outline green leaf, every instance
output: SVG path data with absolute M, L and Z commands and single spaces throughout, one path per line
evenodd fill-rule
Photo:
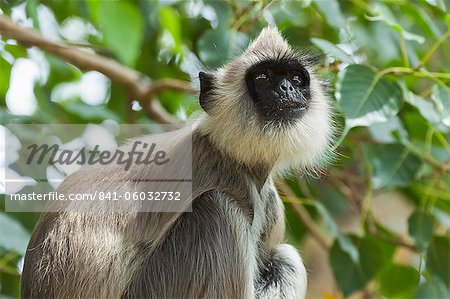
M 384 122 L 393 117 L 397 114 L 402 104 L 402 92 L 398 84 L 387 79 L 377 76 L 369 67 L 354 64 L 349 66 L 339 73 L 336 88 L 336 97 L 339 102 L 339 107 L 346 117 L 346 123 L 347 127 L 364 126 L 368 126 L 374 123 Z
M 437 208 L 433 208 L 432 210 L 432 214 L 436 219 L 437 220 L 448 229 L 450 229 L 450 215 L 447 213 Z
M 49 76 L 47 82 L 47 87 L 52 88 L 58 85 L 62 82 L 67 81 L 73 81 L 80 80 L 82 76 L 82 72 L 77 68 L 71 64 L 67 63 L 59 58 L 54 57 L 50 55 L 46 55 L 46 59 L 50 67 L 50 71 Z M 45 95 L 45 101 L 48 101 L 48 99 Z M 38 99 L 39 102 L 39 96 Z
M 404 127 L 399 117 L 395 116 L 386 122 L 374 124 L 369 127 L 369 131 L 374 139 L 378 142 L 383 143 L 395 143 L 401 140 L 408 140 L 408 133 Z
M 19 115 L 10 114 L 7 109 L 1 108 L 0 109 L 0 123 L 2 124 L 21 123 L 26 123 L 32 120 L 32 117 L 29 116 Z
M 407 13 L 410 17 L 415 19 L 415 22 L 418 27 L 422 29 L 423 33 L 428 40 L 431 36 L 435 39 L 439 39 L 443 32 L 438 24 L 440 22 L 439 18 L 432 18 L 425 7 L 411 6 L 406 7 Z
M 233 19 L 233 13 L 230 5 L 225 1 L 213 1 L 207 0 L 209 1 L 203 1 L 208 4 L 207 5 L 208 11 L 211 7 L 212 8 L 217 19 L 215 20 L 211 20 L 213 19 L 208 17 L 208 18 L 213 26 L 213 28 L 216 21 L 218 26 L 223 25 L 228 28 L 230 23 Z
M 380 286 L 380 290 L 383 295 L 389 298 L 393 297 L 396 298 L 400 297 L 405 298 L 410 298 L 410 295 L 413 293 L 419 282 L 419 273 L 413 268 L 409 266 L 397 265 L 393 265 L 382 272 L 379 280 Z
M 433 87 L 431 100 L 432 99 L 436 111 L 440 116 L 440 120 L 445 126 L 450 127 L 450 88 L 442 86 L 436 85 L 433 86 Z
M 0 247 L 5 249 L 9 251 L 15 251 L 23 255 L 24 255 L 30 236 L 28 232 L 23 228 L 23 226 L 14 219 L 4 213 L 0 213 Z
M 39 4 L 38 2 L 34 1 L 26 1 L 26 6 L 25 8 L 27 17 L 31 18 L 33 23 L 33 27 L 37 30 L 40 30 L 40 26 L 39 22 L 37 9 Z
M 198 102 L 195 100 L 193 100 L 193 97 L 182 93 L 170 90 L 169 90 L 162 92 L 159 96 L 159 100 L 161 104 L 165 108 L 172 114 L 176 114 L 181 109 L 187 108 L 188 106 L 194 102 Z
M 362 268 L 359 263 L 354 261 L 350 255 L 345 251 L 341 247 L 339 242 L 335 242 L 332 247 L 329 254 L 330 262 L 335 279 L 339 286 L 342 290 L 345 296 L 364 287 L 368 280 L 364 273 Z
M 445 12 L 446 11 L 447 11 L 446 5 L 444 1 L 445 0 L 429 0 L 425 1 L 429 4 L 430 4 L 440 9 Z
M 111 111 L 103 105 L 101 106 L 92 106 L 78 101 L 74 102 L 75 101 L 71 101 L 66 103 L 61 103 L 61 107 L 62 107 L 67 111 L 74 114 L 87 121 L 101 121 L 107 119 L 115 120 L 116 121 L 120 121 L 120 119 L 115 113 Z
M 104 41 L 105 45 L 111 48 L 121 61 L 130 66 L 133 66 L 138 56 L 143 36 L 143 21 L 142 16 L 133 4 L 126 2 L 101 1 L 97 11 L 99 24 L 103 33 Z
M 422 249 L 427 247 L 432 236 L 433 231 L 434 227 L 434 220 L 429 214 L 422 211 L 416 211 L 409 217 L 408 222 L 409 234 L 413 237 L 417 246 Z
M 358 249 L 360 257 L 360 264 L 364 273 L 366 278 L 371 279 L 375 277 L 380 271 L 391 263 L 392 257 L 394 253 L 394 249 L 390 246 L 376 238 L 369 235 L 367 235 L 358 240 Z
M 370 21 L 380 21 L 386 24 L 396 31 L 403 35 L 404 39 L 407 40 L 415 41 L 420 44 L 424 43 L 426 39 L 422 36 L 405 30 L 396 20 L 395 16 L 389 8 L 385 5 L 378 3 L 375 5 L 375 8 L 377 15 L 373 16 L 365 16 Z
M 428 101 L 421 97 L 411 92 L 407 91 L 406 92 L 405 100 L 410 104 L 417 108 L 420 114 L 428 121 L 433 124 L 437 124 L 439 123 L 441 118 L 434 105 L 432 101 Z
M 371 163 L 374 169 L 373 176 L 373 180 L 374 188 L 378 189 L 381 188 L 389 188 L 401 186 L 406 186 L 415 179 L 416 174 L 422 164 L 420 159 L 414 155 L 410 153 L 409 149 L 400 144 L 387 144 L 385 145 L 373 148 L 371 154 Z
M 310 4 L 305 1 L 277 1 L 270 7 L 270 11 L 276 24 L 277 24 L 279 28 L 285 24 L 293 27 L 307 27 L 310 21 L 310 16 L 307 9 L 304 9 Z
M 427 256 L 426 266 L 429 272 L 441 278 L 441 279 L 448 288 L 450 287 L 450 239 L 447 237 L 439 236 L 435 236 L 432 240 L 428 249 Z
M 449 29 L 450 29 L 450 14 L 446 14 L 445 19 L 446 24 Z
M 24 58 L 28 56 L 27 53 L 27 51 L 22 46 L 10 44 L 6 44 L 5 46 L 5 50 L 9 53 L 15 58 Z
M 429 123 L 415 111 L 407 111 L 409 112 L 402 113 L 403 122 L 409 134 L 410 138 L 410 140 L 416 140 L 420 142 L 422 142 L 424 137 L 426 135 L 429 128 Z
M 314 0 L 314 3 L 320 13 L 328 24 L 338 29 L 344 28 L 346 24 L 345 18 L 342 13 L 340 7 L 339 2 L 336 0 L 329 0 L 325 1 L 321 0 Z
M 0 75 L 1 73 L 0 80 L 0 100 L 5 100 L 6 94 L 9 87 L 10 82 L 11 64 L 4 59 L 0 55 Z
M 337 237 L 340 233 L 336 223 L 324 205 L 319 202 L 315 201 L 314 204 L 315 207 L 325 223 L 325 225 L 328 231 L 335 237 Z
M 327 228 L 330 233 L 336 238 L 339 243 L 341 249 L 347 253 L 351 258 L 355 262 L 359 261 L 359 256 L 357 248 L 349 238 L 341 233 L 338 228 L 336 223 L 333 218 L 328 211 L 325 206 L 315 200 L 314 205 L 324 221 Z
M 346 63 L 351 64 L 355 63 L 354 59 L 340 48 L 334 44 L 326 40 L 321 39 L 317 38 L 311 38 L 312 43 L 322 50 L 324 53 L 334 58 Z
M 181 26 L 180 19 L 175 10 L 172 7 L 166 6 L 159 9 L 159 17 L 160 23 L 163 29 L 167 30 L 170 34 L 173 40 L 173 49 L 176 53 L 180 52 L 181 48 Z
M 443 282 L 436 277 L 433 277 L 431 281 L 421 285 L 417 291 L 414 298 L 417 299 L 441 298 L 450 298 L 450 293 Z
M 295 246 L 295 242 L 296 243 L 300 245 L 305 235 L 308 231 L 306 229 L 304 224 L 299 218 L 295 212 L 291 205 L 286 205 L 285 208 L 285 214 L 287 226 L 287 231 L 289 238 L 289 242 L 294 243 Z
M 243 50 L 249 42 L 248 37 L 242 33 L 231 30 L 220 29 L 218 30 L 209 30 L 204 33 L 198 41 L 199 56 L 204 63 L 211 67 L 218 67 Z
M 97 24 L 99 23 L 98 18 L 99 20 L 99 13 L 98 13 L 100 10 L 99 6 L 100 6 L 102 1 L 86 1 L 86 8 L 89 12 L 93 12 L 91 13 L 89 13 L 89 19 L 91 22 L 92 23 Z

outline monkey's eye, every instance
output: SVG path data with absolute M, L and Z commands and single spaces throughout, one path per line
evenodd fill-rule
M 258 80 L 263 81 L 268 80 L 270 75 L 268 71 L 261 71 L 263 72 L 256 73 L 255 76 L 255 80 Z
M 302 79 L 301 74 L 297 72 L 292 72 L 294 73 L 291 73 L 290 77 L 291 81 L 295 84 L 301 84 L 303 80 Z

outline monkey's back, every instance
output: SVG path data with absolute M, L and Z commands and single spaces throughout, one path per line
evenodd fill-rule
M 193 192 L 195 196 L 192 206 L 192 212 L 180 213 L 156 213 L 136 212 L 122 213 L 97 211 L 93 213 L 61 212 L 44 213 L 36 227 L 27 250 L 22 278 L 22 298 L 112 298 L 122 297 L 145 298 L 212 298 L 216 297 L 241 298 L 252 298 L 254 293 L 253 279 L 265 254 L 263 240 L 272 236 L 267 232 L 279 225 L 282 214 L 282 207 L 270 182 L 260 173 L 250 173 L 248 169 L 224 156 L 209 143 L 208 138 L 194 132 L 193 139 Z M 118 172 L 104 167 L 100 169 L 84 168 L 66 179 L 57 191 L 62 193 L 93 192 L 101 186 L 81 184 L 81 179 L 95 182 L 111 173 Z M 111 178 L 107 187 L 112 192 L 118 188 L 128 188 L 114 184 Z M 268 195 L 263 201 L 259 194 L 263 189 Z M 282 227 L 278 237 L 282 235 Z

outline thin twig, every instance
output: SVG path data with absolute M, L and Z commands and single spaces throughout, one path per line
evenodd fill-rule
M 94 70 L 102 73 L 116 83 L 123 86 L 128 92 L 130 96 L 140 101 L 148 116 L 154 120 L 161 123 L 177 123 L 178 121 L 166 111 L 161 106 L 155 99 L 158 94 L 165 89 L 170 89 L 182 91 L 193 92 L 193 90 L 189 83 L 173 79 L 153 82 L 145 75 L 137 71 L 127 67 L 112 59 L 108 58 L 79 49 L 60 42 L 56 42 L 45 39 L 40 33 L 33 29 L 28 28 L 24 28 L 14 23 L 9 17 L 2 15 L 0 18 L 0 35 L 13 39 L 27 46 L 35 46 L 64 60 L 84 70 Z
M 441 44 L 449 37 L 450 37 L 450 30 L 447 30 L 431 47 L 421 60 L 416 68 L 417 70 L 423 67 L 428 61 Z
M 291 206 L 298 217 L 303 222 L 305 226 L 309 231 L 311 235 L 321 247 L 326 251 L 330 248 L 330 246 L 325 238 L 320 231 L 307 211 L 300 203 L 296 202 L 289 202 L 290 206 Z M 294 198 L 297 197 L 292 190 L 286 183 L 282 182 L 278 182 L 277 185 L 278 188 L 285 196 Z
M 361 206 L 360 194 L 348 185 L 334 177 L 335 176 L 330 176 L 326 178 L 330 185 L 331 185 L 342 193 L 349 202 L 351 205 L 352 210 L 359 215 L 360 215 L 362 207 Z
M 414 252 L 418 252 L 420 250 L 415 246 L 405 241 L 399 236 L 398 235 L 396 239 L 391 238 L 377 230 L 377 229 L 370 226 L 369 225 L 369 229 L 372 235 L 377 237 L 388 243 L 393 245 L 402 247 Z
M 243 21 L 237 29 L 243 32 L 248 32 L 254 28 L 256 23 L 259 21 L 262 15 L 266 9 L 267 9 L 273 4 L 274 0 L 270 0 L 265 3 L 264 3 L 256 14 L 257 15 L 253 16 L 250 20 L 248 20 L 246 26 L 245 24 L 245 28 L 242 28 L 242 26 L 244 23 Z

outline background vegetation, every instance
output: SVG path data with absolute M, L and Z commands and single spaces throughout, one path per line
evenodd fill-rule
M 142 0 L 126 1 L 28 1 L 0 0 L 0 74 L 0 133 L 9 134 L 3 124 L 18 123 L 101 123 L 106 120 L 122 123 L 168 122 L 188 119 L 199 110 L 199 105 L 187 82 L 197 83 L 198 69 L 217 67 L 241 52 L 253 37 L 267 24 L 275 24 L 295 47 L 308 47 L 325 54 L 321 75 L 330 82 L 330 97 L 335 107 L 340 139 L 336 141 L 338 158 L 320 178 L 293 176 L 278 184 L 286 203 L 289 241 L 300 248 L 310 273 L 309 298 L 450 298 L 450 143 L 450 45 L 450 17 L 444 0 L 410 1 L 405 0 L 375 1 L 352 0 L 268 1 L 146 1 Z M 0 298 L 18 297 L 20 267 L 27 242 L 38 216 L 32 213 L 0 213 Z M 9 16 L 22 27 L 32 27 L 42 34 L 43 40 L 9 25 Z M 0 157 L 2 172 L 14 170 L 14 165 Z M 4 195 L 0 195 L 0 205 L 4 211 Z M 69 46 L 62 50 L 53 42 Z M 76 60 L 71 53 L 83 53 Z M 109 59 L 102 61 L 96 54 Z M 0 187 L 4 191 L 4 177 Z

